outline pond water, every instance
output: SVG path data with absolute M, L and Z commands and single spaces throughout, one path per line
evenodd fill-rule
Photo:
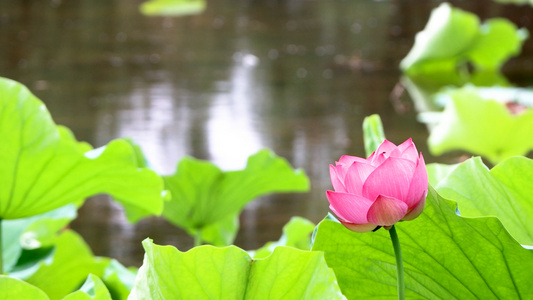
M 398 144 L 411 136 L 428 161 L 455 162 L 462 153 L 454 153 L 441 157 L 432 157 L 426 147 L 427 129 L 418 122 L 409 97 L 405 93 L 391 99 L 391 92 L 398 91 L 399 63 L 412 46 L 415 33 L 423 29 L 431 11 L 440 1 L 339 1 L 223 0 L 209 1 L 206 11 L 200 15 L 181 17 L 145 17 L 137 10 L 141 1 L 121 0 L 64 1 L 58 0 L 36 1 L 25 0 L 0 2 L 0 75 L 25 83 L 46 104 L 56 122 L 70 127 L 79 139 L 100 147 L 116 137 L 131 137 L 142 146 L 153 168 L 161 174 L 173 173 L 178 160 L 187 155 L 209 160 L 226 170 L 243 168 L 247 157 L 262 148 L 268 148 L 288 159 L 293 166 L 304 169 L 310 178 L 312 186 L 310 193 L 267 196 L 249 204 L 241 216 L 241 228 L 235 244 L 246 249 L 258 248 L 268 241 L 278 239 L 283 225 L 293 216 L 303 216 L 317 223 L 329 212 L 325 192 L 330 187 L 328 165 L 344 154 L 364 156 L 361 126 L 364 116 L 376 113 L 381 115 L 388 138 Z M 117 258 L 126 265 L 141 265 L 143 252 L 140 241 L 150 236 L 157 244 L 172 244 L 184 251 L 193 246 L 192 238 L 160 218 L 150 218 L 133 225 L 127 222 L 120 207 L 102 195 L 86 201 L 72 227 L 84 237 L 96 254 Z M 481 18 L 504 17 L 531 31 L 532 8 L 500 5 L 487 1 L 453 1 L 455 6 L 477 13 Z M 503 72 L 517 85 L 531 85 L 533 43 L 528 39 L 521 55 L 508 61 Z

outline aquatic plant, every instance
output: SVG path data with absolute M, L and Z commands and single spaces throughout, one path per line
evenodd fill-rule
M 123 206 L 128 220 L 135 222 L 147 216 L 160 215 L 196 237 L 196 244 L 230 245 L 238 229 L 238 216 L 243 207 L 258 196 L 274 192 L 305 192 L 310 184 L 303 170 L 295 170 L 282 158 L 265 149 L 251 156 L 245 170 L 223 171 L 212 163 L 188 157 L 181 159 L 174 175 L 162 176 L 149 169 L 142 151 L 131 139 L 118 139 L 98 149 L 77 140 L 68 128 L 55 124 L 43 103 L 18 82 L 0 78 L 0 181 L 0 299 L 193 299 L 209 298 L 266 299 L 295 298 L 318 299 L 394 298 L 459 299 L 525 299 L 533 297 L 530 279 L 533 275 L 533 227 L 528 220 L 533 213 L 530 197 L 533 185 L 533 160 L 519 156 L 529 149 L 510 142 L 514 136 L 526 144 L 529 122 L 514 130 L 508 126 L 501 136 L 490 126 L 512 123 L 531 111 L 520 103 L 497 102 L 477 99 L 478 91 L 456 96 L 470 99 L 472 116 L 484 111 L 484 102 L 491 106 L 489 117 L 454 120 L 454 115 L 441 119 L 442 124 L 452 124 L 455 131 L 476 128 L 475 137 L 466 135 L 462 142 L 482 141 L 471 152 L 489 157 L 496 165 L 490 170 L 478 156 L 456 165 L 431 164 L 427 165 L 410 140 L 398 146 L 386 141 L 379 115 L 369 116 L 363 124 L 365 148 L 369 159 L 346 156 L 331 171 L 334 192 L 328 192 L 332 210 L 345 224 L 330 214 L 316 226 L 308 220 L 295 217 L 286 225 L 279 240 L 249 252 L 234 246 L 218 247 L 203 245 L 184 252 L 170 246 L 159 246 L 148 238 L 142 243 L 146 253 L 141 269 L 127 268 L 111 258 L 95 257 L 81 236 L 67 227 L 86 197 L 100 193 L 108 193 Z M 493 19 L 481 24 L 477 17 L 443 3 L 430 19 L 429 24 L 401 66 L 408 75 L 463 70 L 471 63 L 477 73 L 497 71 L 508 57 L 517 54 L 526 34 L 504 19 Z M 382 226 L 391 229 L 367 233 L 357 233 L 346 229 L 346 221 L 357 223 L 351 216 L 352 208 L 343 207 L 333 193 L 355 192 L 372 200 L 383 195 L 388 197 L 379 213 L 370 213 L 371 206 L 360 211 L 358 217 L 366 216 L 364 232 Z M 490 140 L 496 136 L 510 148 L 493 147 Z M 451 99 L 445 105 L 461 106 L 460 100 Z M 445 21 L 436 25 L 432 20 L 438 17 Z M 365 187 L 363 183 L 372 181 L 372 189 Z M 506 121 L 498 121 L 498 115 L 505 115 Z M 399 236 L 403 247 L 399 256 Z M 380 167 L 385 174 L 377 176 Z M 402 219 L 411 221 L 395 223 Z
M 143 242 L 146 253 L 144 264 L 139 270 L 126 268 L 116 261 L 106 257 L 95 257 L 80 235 L 64 226 L 75 217 L 77 201 L 41 214 L 31 206 L 40 201 L 36 198 L 27 204 L 32 216 L 2 221 L 2 254 L 4 266 L 0 281 L 0 298 L 67 299 L 119 299 L 167 296 L 174 299 L 212 295 L 233 296 L 251 299 L 260 294 L 274 300 L 284 295 L 312 298 L 397 297 L 395 269 L 397 264 L 385 230 L 362 234 L 349 231 L 333 217 L 326 217 L 315 229 L 313 237 L 309 237 L 313 224 L 300 220 L 287 227 L 281 239 L 256 251 L 257 258 L 234 246 L 222 248 L 204 245 L 183 253 L 170 246 L 159 246 L 148 239 Z M 428 165 L 428 178 L 436 190 L 430 186 L 424 210 L 415 220 L 401 223 L 395 232 L 402 238 L 405 291 L 405 297 L 442 298 L 527 298 L 533 295 L 529 279 L 533 274 L 533 252 L 520 244 L 531 245 L 531 230 L 526 217 L 533 213 L 527 204 L 533 169 L 531 160 L 523 157 L 506 159 L 489 171 L 477 158 L 455 166 Z M 384 131 L 378 116 L 371 116 L 364 124 L 366 151 L 374 151 L 384 139 Z M 244 170 L 234 172 L 254 178 L 249 168 L 256 165 L 255 160 L 285 167 L 256 171 L 295 175 L 295 171 L 286 167 L 286 163 L 268 152 L 260 152 Z M 3 103 L 20 101 L 28 96 L 19 85 L 11 81 L 3 81 L 10 83 L 2 87 Z M 34 128 L 55 127 L 44 106 L 36 105 L 48 117 L 40 119 Z M 128 150 L 131 164 L 144 169 L 138 150 Z M 12 129 L 20 125 L 20 120 L 31 120 L 10 115 L 11 123 L 2 117 L 2 125 Z M 67 144 L 91 151 L 87 145 L 76 143 L 71 138 Z M 153 192 L 161 201 L 162 183 Z M 4 143 L 4 153 L 12 153 L 11 144 Z M 131 141 L 124 141 L 123 145 L 135 149 Z M 296 181 L 306 182 L 296 171 Z M 24 109 L 13 109 L 12 114 L 23 113 Z M 57 130 L 49 130 L 54 135 L 58 141 Z M 10 93 L 14 87 L 18 88 L 19 93 Z M 40 168 L 24 170 L 28 174 Z M 155 174 L 148 170 L 139 173 Z M 6 209 L 2 212 L 19 212 Z M 197 161 L 190 160 L 192 167 Z M 236 206 L 242 207 L 247 200 Z
M 417 217 L 423 210 L 428 183 L 426 168 L 423 156 L 418 154 L 415 144 L 410 139 L 398 146 L 386 140 L 367 159 L 346 155 L 341 157 L 334 165 L 330 165 L 331 180 L 335 191 L 327 191 L 327 197 L 330 204 L 330 209 L 339 217 L 339 221 L 349 229 L 356 232 L 365 232 L 374 230 L 379 227 L 389 227 L 401 220 L 411 220 Z

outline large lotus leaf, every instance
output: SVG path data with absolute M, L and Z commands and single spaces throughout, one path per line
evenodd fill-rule
M 447 151 L 459 149 L 468 151 L 477 155 L 481 155 L 489 159 L 492 163 L 496 163 L 507 157 L 518 155 L 525 155 L 533 146 L 533 108 L 526 109 L 516 114 L 511 113 L 507 104 L 486 97 L 480 90 L 473 87 L 465 87 L 460 89 L 452 89 L 440 95 L 448 100 L 444 111 L 437 126 L 432 130 L 428 140 L 429 149 L 435 155 L 439 155 Z
M 505 160 L 490 170 L 485 166 L 479 157 L 475 157 L 459 165 L 434 187 L 443 196 L 457 201 L 459 210 L 462 216 L 469 217 L 494 216 L 498 217 L 509 232 L 522 244 L 533 245 L 533 221 L 531 217 L 533 213 L 533 202 L 531 198 L 533 194 L 533 160 L 523 157 L 512 157 Z
M 76 213 L 77 207 L 73 204 L 69 204 L 59 208 L 42 214 L 26 218 L 11 220 L 3 220 L 1 224 L 2 236 L 2 243 L 3 265 L 4 271 L 9 272 L 19 258 L 23 249 L 34 249 L 42 247 L 50 247 L 54 242 L 58 232 L 62 229 L 72 220 L 76 217 Z
M 132 147 L 135 154 L 136 164 L 138 168 L 151 168 L 150 164 L 143 151 L 140 145 L 138 144 L 130 138 L 124 138 L 122 139 L 129 143 L 131 147 Z
M 109 259 L 94 257 L 88 246 L 79 235 L 70 230 L 66 230 L 56 239 L 55 250 L 51 258 L 41 261 L 38 270 L 28 277 L 23 279 L 41 289 L 52 299 L 59 299 L 74 291 L 84 282 L 88 275 L 92 273 L 99 277 L 103 277 L 105 268 L 110 264 Z
M 240 210 L 230 214 L 225 217 L 221 220 L 217 222 L 207 225 L 202 228 L 200 232 L 200 237 L 202 241 L 206 241 L 213 245 L 218 246 L 224 246 L 231 245 L 235 239 L 237 232 L 239 228 L 239 218 Z M 194 230 L 187 230 L 192 234 L 194 234 Z
M 279 246 L 287 246 L 303 250 L 309 250 L 311 247 L 311 234 L 313 233 L 315 226 L 312 222 L 304 218 L 298 217 L 292 217 L 290 221 L 283 227 L 283 233 L 281 237 L 278 241 L 266 243 L 264 246 L 257 250 L 247 252 L 255 259 L 264 258 L 268 256 Z
M 438 62 L 448 62 L 451 67 L 455 65 L 461 54 L 465 53 L 471 46 L 473 40 L 477 38 L 479 31 L 479 18 L 475 15 L 457 8 L 453 8 L 449 3 L 442 3 L 439 7 L 435 8 L 431 13 L 430 17 L 423 31 L 416 34 L 414 46 L 400 64 L 401 69 L 405 71 L 409 69 L 425 63 Z
M 4 275 L 0 275 L 0 299 L 24 300 L 28 299 L 35 300 L 49 300 L 49 298 L 43 291 L 36 287 L 30 284 L 18 279 L 9 277 Z
M 459 164 L 451 164 L 453 165 L 443 164 L 434 163 L 426 165 L 428 176 L 428 180 L 430 185 L 435 188 L 439 184 L 441 180 L 445 179 Z
M 125 211 L 127 219 L 131 222 L 136 222 L 139 220 L 154 214 L 152 206 L 140 206 L 137 202 L 127 201 L 127 199 L 115 199 L 121 203 Z M 131 139 L 129 138 L 122 139 L 127 142 L 132 148 L 135 155 L 136 167 L 140 169 L 145 168 L 151 168 L 151 167 L 140 146 Z M 162 191 L 161 196 L 163 197 L 163 201 L 169 200 L 170 196 L 167 191 Z M 161 205 L 161 213 L 162 211 L 162 203 Z M 159 209 L 159 203 L 157 203 L 158 207 Z
M 0 129 L 1 141 L 0 162 L 0 178 L 3 183 L 0 193 L 0 219 L 14 219 L 27 217 L 43 213 L 98 193 L 107 193 L 126 204 L 136 206 L 157 215 L 162 211 L 161 189 L 163 185 L 161 180 L 152 170 L 137 168 L 135 152 L 127 141 L 117 140 L 110 143 L 105 147 L 85 152 L 90 146 L 77 142 L 66 128 L 56 126 L 43 103 L 34 96 L 26 87 L 12 80 L 0 78 Z
M 344 299 L 337 284 L 335 276 L 332 270 L 326 264 L 323 253 L 314 251 L 304 251 L 287 247 L 277 247 L 269 257 L 259 260 L 255 260 L 251 267 L 249 279 L 246 292 L 244 299 Z
M 151 16 L 181 16 L 198 14 L 204 11 L 207 5 L 206 0 L 151 0 L 141 4 L 140 10 L 144 15 Z
M 341 297 L 333 272 L 325 264 L 323 253 L 297 250 L 293 248 L 279 247 L 267 259 L 252 260 L 245 251 L 234 246 L 219 248 L 211 246 L 203 246 L 194 248 L 187 252 L 181 252 L 173 247 L 156 245 L 148 239 L 142 242 L 146 252 L 144 262 L 138 273 L 135 284 L 128 299 L 267 299 L 340 299 Z
M 85 282 L 78 291 L 69 294 L 62 300 L 112 300 L 111 296 L 108 290 L 105 285 L 100 278 L 90 273 Z
M 529 33 L 524 29 L 517 30 L 516 26 L 508 20 L 500 18 L 495 18 L 486 21 L 480 28 L 480 34 L 473 44 L 467 55 L 475 66 L 479 69 L 499 70 L 501 66 L 509 57 L 519 55 L 523 41 L 527 39 Z
M 270 193 L 279 192 L 303 192 L 309 190 L 309 181 L 303 170 L 295 170 L 282 158 L 278 157 L 269 150 L 262 150 L 250 157 L 244 170 L 224 172 L 211 163 L 187 157 L 181 160 L 174 175 L 164 177 L 165 187 L 172 193 L 172 199 L 165 203 L 163 216 L 174 224 L 185 229 L 194 236 L 200 231 L 204 240 L 219 245 L 221 241 L 231 242 L 238 227 L 233 223 L 245 204 L 257 197 Z M 208 229 L 206 233 L 201 231 Z
M 405 277 L 406 298 L 415 299 L 528 299 L 533 297 L 533 286 L 530 279 L 533 275 L 533 252 L 524 248 L 511 237 L 497 218 L 490 217 L 478 218 L 466 218 L 455 215 L 456 203 L 446 200 L 430 189 L 424 212 L 416 220 L 397 223 L 396 226 L 402 249 Z M 340 223 L 324 219 L 319 225 L 314 244 L 313 250 L 324 251 L 327 263 L 334 270 L 341 289 L 348 299 L 394 299 L 396 295 L 396 269 L 394 253 L 388 232 L 382 229 L 375 232 L 362 234 L 349 231 Z
M 527 37 L 527 31 L 523 29 L 518 30 L 514 24 L 504 19 L 490 19 L 480 26 L 479 18 L 474 14 L 452 7 L 449 3 L 444 3 L 432 11 L 430 18 L 424 30 L 416 35 L 414 46 L 405 58 L 400 62 L 400 68 L 404 71 L 411 74 L 420 73 L 436 73 L 455 70 L 457 66 L 463 65 L 470 60 L 478 70 L 496 70 L 510 57 L 519 53 L 521 45 Z
M 142 242 L 146 252 L 143 264 L 139 270 L 133 289 L 128 299 L 216 299 L 222 295 L 229 299 L 239 299 L 239 296 L 244 295 L 250 267 L 251 259 L 244 251 L 234 246 L 223 248 L 217 248 L 210 246 L 196 247 L 187 252 L 181 252 L 172 246 L 158 246 L 148 239 Z

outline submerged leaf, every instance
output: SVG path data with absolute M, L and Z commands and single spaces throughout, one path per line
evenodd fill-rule
M 475 157 L 459 165 L 434 187 L 441 195 L 457 202 L 459 210 L 462 216 L 469 217 L 496 216 L 516 240 L 522 244 L 533 245 L 533 221 L 531 217 L 533 213 L 533 202 L 530 198 L 533 194 L 533 160 L 523 157 L 512 157 L 505 160 L 490 170 L 485 166 L 479 157 Z
M 108 193 L 121 202 L 155 214 L 160 214 L 163 206 L 161 196 L 163 184 L 161 178 L 151 170 L 137 167 L 135 151 L 126 140 L 116 140 L 101 148 L 89 151 L 88 144 L 77 142 L 66 128 L 56 126 L 43 103 L 21 84 L 5 78 L 0 78 L 0 135 L 2 135 L 0 157 L 0 178 L 3 183 L 0 193 L 0 219 L 17 219 L 40 214 L 96 194 Z
M 295 170 L 282 158 L 267 150 L 263 150 L 249 157 L 245 170 L 224 172 L 212 163 L 191 158 L 184 158 L 178 163 L 177 172 L 173 175 L 164 177 L 165 185 L 172 195 L 172 199 L 165 203 L 163 216 L 174 224 L 183 228 L 194 235 L 200 230 L 203 240 L 220 245 L 226 245 L 231 243 L 238 228 L 237 217 L 244 206 L 253 199 L 266 194 L 278 192 L 306 192 L 309 188 L 309 181 L 303 170 Z
M 469 219 L 457 216 L 455 212 L 456 203 L 441 198 L 434 190 L 430 189 L 424 211 L 417 219 L 409 222 L 401 222 L 396 225 L 402 249 L 405 276 L 406 298 L 439 299 L 527 299 L 533 297 L 533 287 L 529 280 L 533 275 L 533 251 L 525 249 L 508 234 L 498 219 L 489 217 Z M 327 263 L 334 270 L 343 293 L 350 299 L 392 299 L 396 297 L 396 268 L 393 248 L 387 230 L 381 230 L 364 234 L 351 232 L 335 221 L 324 220 L 319 225 L 314 244 L 313 250 L 324 251 Z
M 156 245 L 148 239 L 142 243 L 146 251 L 144 262 L 138 273 L 135 284 L 129 299 L 285 299 L 342 299 L 332 271 L 325 264 L 323 253 L 297 250 L 292 248 L 278 247 L 267 259 L 252 260 L 245 251 L 233 246 L 222 248 L 216 248 L 212 246 L 203 246 L 194 248 L 187 252 L 181 252 L 173 247 Z

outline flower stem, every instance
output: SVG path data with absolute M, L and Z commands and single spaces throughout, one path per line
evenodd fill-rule
M 400 244 L 396 230 L 394 224 L 389 231 L 394 250 L 395 254 L 397 271 L 397 284 L 398 300 L 405 300 L 405 285 L 404 278 L 403 261 L 402 257 Z
M 194 247 L 196 247 L 202 245 L 202 239 L 201 230 L 197 230 L 195 235 L 194 238 Z

